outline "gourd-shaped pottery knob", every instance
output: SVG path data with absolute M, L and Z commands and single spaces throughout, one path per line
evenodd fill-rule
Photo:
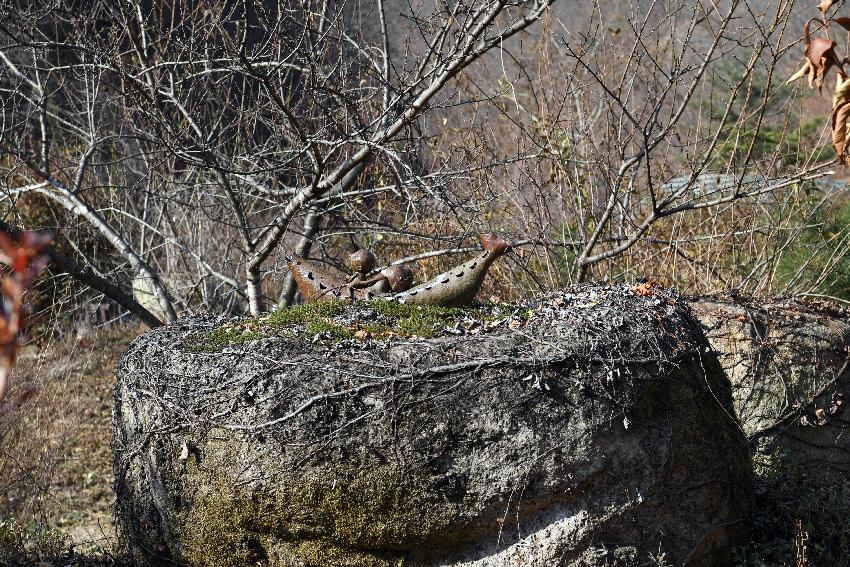
M 411 288 L 413 284 L 414 276 L 413 271 L 404 266 L 398 265 L 388 267 L 382 272 L 386 277 L 390 287 L 393 292 L 400 292 L 405 291 Z
M 377 258 L 370 250 L 361 249 L 351 254 L 348 259 L 348 264 L 351 271 L 357 274 L 365 275 L 374 270 L 377 263 Z

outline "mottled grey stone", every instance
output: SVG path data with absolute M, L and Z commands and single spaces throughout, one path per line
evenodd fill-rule
M 734 548 L 747 542 L 751 504 L 751 467 L 747 443 L 733 415 L 730 386 L 686 304 L 667 291 L 637 298 L 627 286 L 586 286 L 531 300 L 517 309 L 532 314 L 524 325 L 488 324 L 486 332 L 421 340 L 315 343 L 275 338 L 228 346 L 217 352 L 194 352 L 184 338 L 215 328 L 221 320 L 199 317 L 149 332 L 135 340 L 119 365 L 114 414 L 117 511 L 131 553 L 142 564 L 161 564 L 165 559 L 197 565 L 499 566 L 732 565 Z
M 850 472 L 850 419 L 842 397 L 850 391 L 850 319 L 846 312 L 823 304 L 810 303 L 806 304 L 790 300 L 756 301 L 718 298 L 692 301 L 692 307 L 731 382 L 735 410 L 747 435 L 751 438 L 760 458 L 767 464 L 780 464 L 783 469 L 792 468 L 829 483 L 833 474 L 845 475 Z

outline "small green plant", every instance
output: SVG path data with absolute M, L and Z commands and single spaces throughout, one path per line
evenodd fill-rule
M 848 243 L 850 237 L 850 201 L 844 199 L 831 206 L 818 211 L 811 218 L 800 234 L 792 236 L 793 240 L 780 260 L 777 272 L 779 283 L 787 287 L 789 291 L 803 290 L 850 301 L 850 247 Z

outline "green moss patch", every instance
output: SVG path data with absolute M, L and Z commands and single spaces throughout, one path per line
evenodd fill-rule
M 267 319 L 269 324 L 277 326 L 288 326 L 312 322 L 322 318 L 331 318 L 340 314 L 345 310 L 346 302 L 340 301 L 329 301 L 325 302 L 316 302 L 286 307 L 277 310 L 270 314 Z
M 220 565 L 225 567 L 257 564 L 318 566 L 387 567 L 418 565 L 430 554 L 456 546 L 469 538 L 470 532 L 459 527 L 464 516 L 459 504 L 442 499 L 426 478 L 389 464 L 356 468 L 343 466 L 306 472 L 278 482 L 266 491 L 242 492 L 211 470 L 202 470 L 194 464 L 187 469 L 187 482 L 195 489 L 195 497 L 185 516 L 185 531 L 180 538 L 184 543 L 184 554 L 190 565 Z
M 248 342 L 267 336 L 259 331 L 244 327 L 226 327 L 205 333 L 192 335 L 186 338 L 186 341 L 192 350 L 199 351 L 213 351 L 218 350 L 230 344 Z
M 383 300 L 379 300 L 372 303 L 373 308 L 380 314 L 397 322 L 397 332 L 402 335 L 424 337 L 428 338 L 436 336 L 466 316 L 474 318 L 481 315 L 480 309 L 470 308 L 466 309 L 446 307 L 415 305 Z
M 190 349 L 196 351 L 215 351 L 232 344 L 247 342 L 263 338 L 274 337 L 308 342 L 385 340 L 401 338 L 431 338 L 447 334 L 462 334 L 481 332 L 509 319 L 524 320 L 528 318 L 529 312 L 510 304 L 483 304 L 462 308 L 404 304 L 387 300 L 376 300 L 369 302 L 319 302 L 282 308 L 266 316 L 239 321 L 208 332 L 191 335 L 185 339 Z

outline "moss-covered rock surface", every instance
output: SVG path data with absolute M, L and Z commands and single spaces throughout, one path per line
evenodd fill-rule
M 286 307 L 264 316 L 233 321 L 211 330 L 207 330 L 189 335 L 184 340 L 193 350 L 214 352 L 235 344 L 266 338 L 276 337 L 314 344 L 338 343 L 348 341 L 385 341 L 409 338 L 432 338 L 449 335 L 477 334 L 504 325 L 518 326 L 531 315 L 532 311 L 522 304 L 477 304 L 463 308 L 405 304 L 388 300 L 375 300 L 370 302 L 349 302 L 339 301 L 319 302 Z
M 674 294 L 657 289 L 589 285 L 506 306 L 482 306 L 467 310 L 421 310 L 385 304 L 326 304 L 285 310 L 261 319 L 238 321 L 198 317 L 147 333 L 133 343 L 119 366 L 115 410 L 115 466 L 119 520 L 132 555 L 142 564 L 313 566 L 552 565 L 731 564 L 736 547 L 746 543 L 750 501 L 750 464 L 746 441 L 732 413 L 730 387 L 686 305 Z

